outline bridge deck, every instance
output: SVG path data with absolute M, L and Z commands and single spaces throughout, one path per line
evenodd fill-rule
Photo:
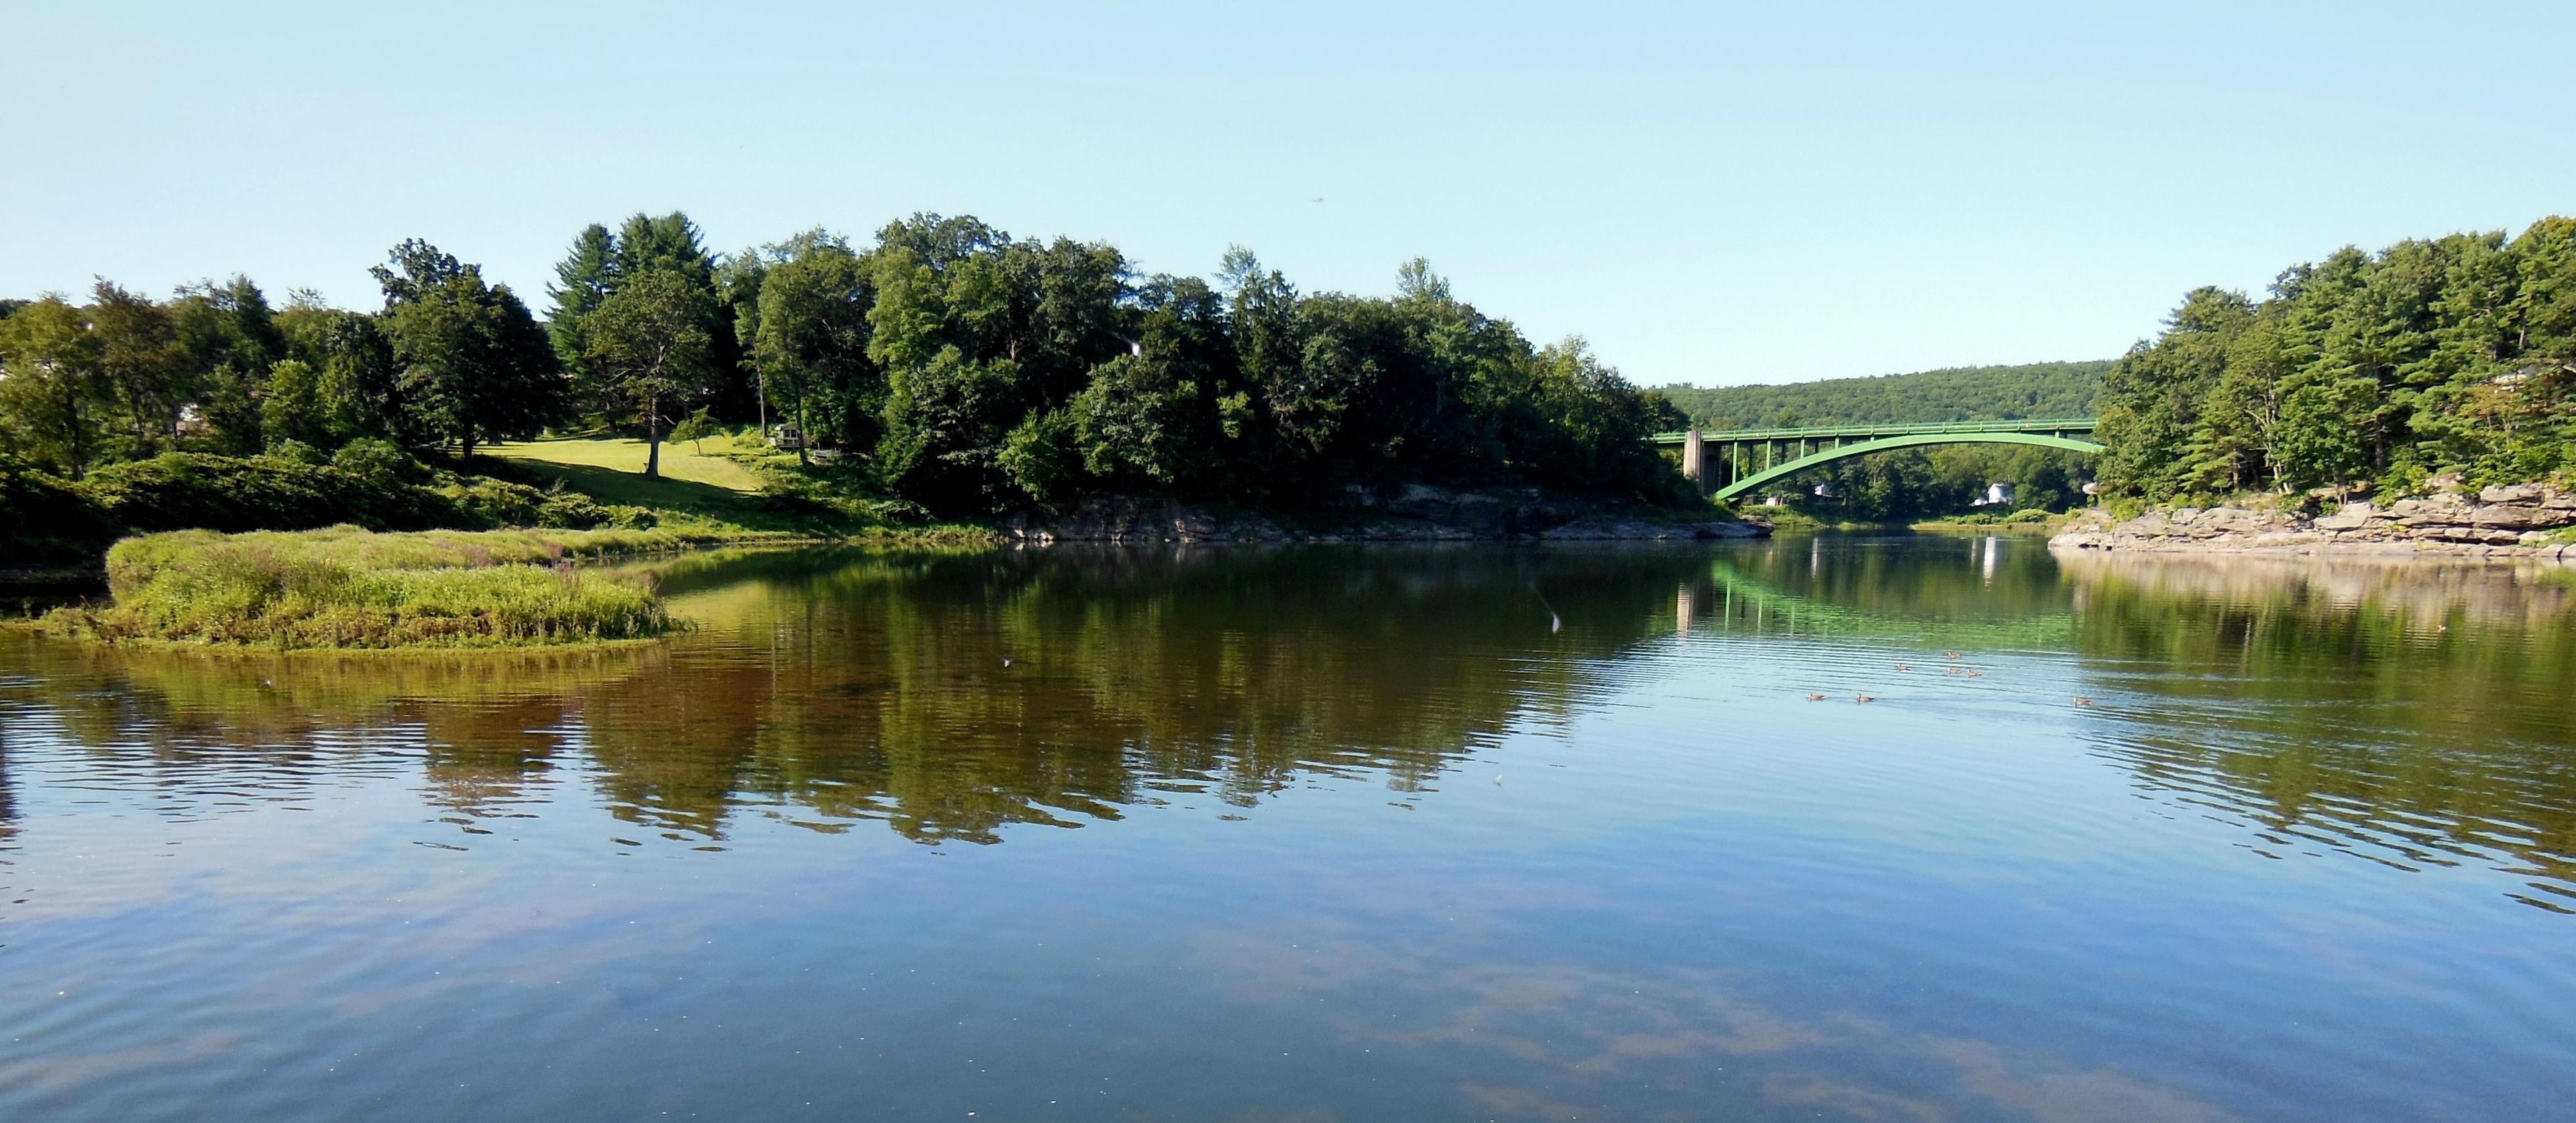
M 1826 438 L 1874 438 L 1900 435 L 2009 432 L 2057 434 L 2094 431 L 2096 418 L 2057 418 L 1927 423 L 1899 423 L 1730 431 L 1702 431 L 1702 441 L 1709 443 L 1794 440 Z M 1687 431 L 1656 432 L 1653 439 L 1656 444 L 1677 445 L 1686 442 Z

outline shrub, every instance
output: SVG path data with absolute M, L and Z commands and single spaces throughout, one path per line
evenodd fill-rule
M 154 531 L 200 528 L 220 530 L 291 529 L 355 522 L 380 527 L 404 522 L 358 501 L 362 489 L 333 469 L 272 458 L 236 458 L 204 454 L 168 453 L 151 459 L 111 465 L 93 472 L 78 486 L 114 520 L 135 530 Z
M 0 454 L 0 558 L 15 562 L 61 562 L 94 556 L 119 533 L 114 522 L 72 485 L 7 454 Z
M 316 466 L 326 463 L 330 460 L 316 447 L 300 440 L 288 438 L 271 445 L 265 455 L 272 458 L 301 465 Z
M 428 469 L 393 442 L 375 438 L 361 438 L 349 442 L 332 457 L 332 465 L 344 473 L 373 487 L 385 488 L 404 483 L 422 483 L 429 477 Z

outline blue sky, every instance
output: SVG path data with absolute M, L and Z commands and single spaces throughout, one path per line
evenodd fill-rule
M 2282 267 L 2351 244 L 2522 225 L 2576 207 L 2576 3 L 2375 3 L 1582 5 L 1224 4 L 444 4 L 411 6 L 14 3 L 0 11 L 0 76 L 14 142 L 0 168 L 0 294 L 86 289 L 93 274 L 152 290 L 239 270 L 277 295 L 306 286 L 353 307 L 378 302 L 365 270 L 397 239 L 424 236 L 515 286 L 543 313 L 550 266 L 581 224 L 684 208 L 721 250 L 762 243 L 817 224 L 859 235 L 913 210 L 975 214 L 1011 232 L 1110 241 L 1144 270 L 1208 274 L 1230 243 L 1247 244 L 1307 290 L 1387 291 L 1403 258 L 1426 255 L 1462 295 L 1544 341 L 1577 333 L 1638 382 L 1742 383 L 2117 354 L 2198 283 L 2260 288 Z

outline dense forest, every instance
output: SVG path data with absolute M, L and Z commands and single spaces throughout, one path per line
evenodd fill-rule
M 1645 437 L 1682 421 L 1663 398 L 1638 390 L 1572 340 L 1542 347 L 1462 300 L 1419 259 L 1402 267 L 1392 297 L 1303 292 L 1243 249 L 1229 252 L 1216 279 L 1138 274 L 1115 248 L 1096 242 L 1015 238 L 970 217 L 919 216 L 887 225 L 865 246 L 820 229 L 733 255 L 709 252 L 692 222 L 677 213 L 584 228 L 569 245 L 542 320 L 521 295 L 433 245 L 405 241 L 374 271 L 384 302 L 369 311 L 330 308 L 307 292 L 278 307 L 246 277 L 195 286 L 158 300 L 102 280 L 82 300 L 54 294 L 0 308 L 0 472 L 24 490 L 32 472 L 76 483 L 103 468 L 174 454 L 332 464 L 352 448 L 463 462 L 479 445 L 568 430 L 627 432 L 658 444 L 676 427 L 788 421 L 835 463 L 830 470 L 939 514 L 977 515 L 1119 491 L 1297 507 L 1340 499 L 1350 487 L 1531 485 L 1627 501 L 1688 502 L 1687 486 Z
M 2282 273 L 2262 301 L 2213 287 L 2187 293 L 2158 338 L 2139 344 L 2113 366 L 2104 379 L 2099 479 L 2112 493 L 2164 500 L 2256 490 L 2311 489 L 2414 491 L 2435 475 L 2458 472 L 2471 484 L 2552 480 L 2567 484 L 2576 459 L 2576 220 L 2551 216 L 2510 239 L 2498 232 L 2404 241 L 2372 255 L 2353 247 Z
M 1907 422 L 1928 422 L 2093 416 L 2102 377 L 2112 364 L 2110 360 L 1946 368 L 1912 373 L 1770 385 L 1707 387 L 1669 385 L 1658 390 L 1695 423 L 1713 430 L 1729 430 Z

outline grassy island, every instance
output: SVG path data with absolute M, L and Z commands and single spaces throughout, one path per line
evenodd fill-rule
M 104 640 L 300 649 L 485 648 L 591 643 L 653 638 L 673 626 L 645 575 L 583 568 L 576 561 L 693 546 L 692 536 L 667 530 L 519 531 L 383 533 L 340 527 L 295 533 L 169 532 L 124 540 L 107 557 L 113 604 L 105 609 L 62 609 L 44 619 L 46 630 Z

